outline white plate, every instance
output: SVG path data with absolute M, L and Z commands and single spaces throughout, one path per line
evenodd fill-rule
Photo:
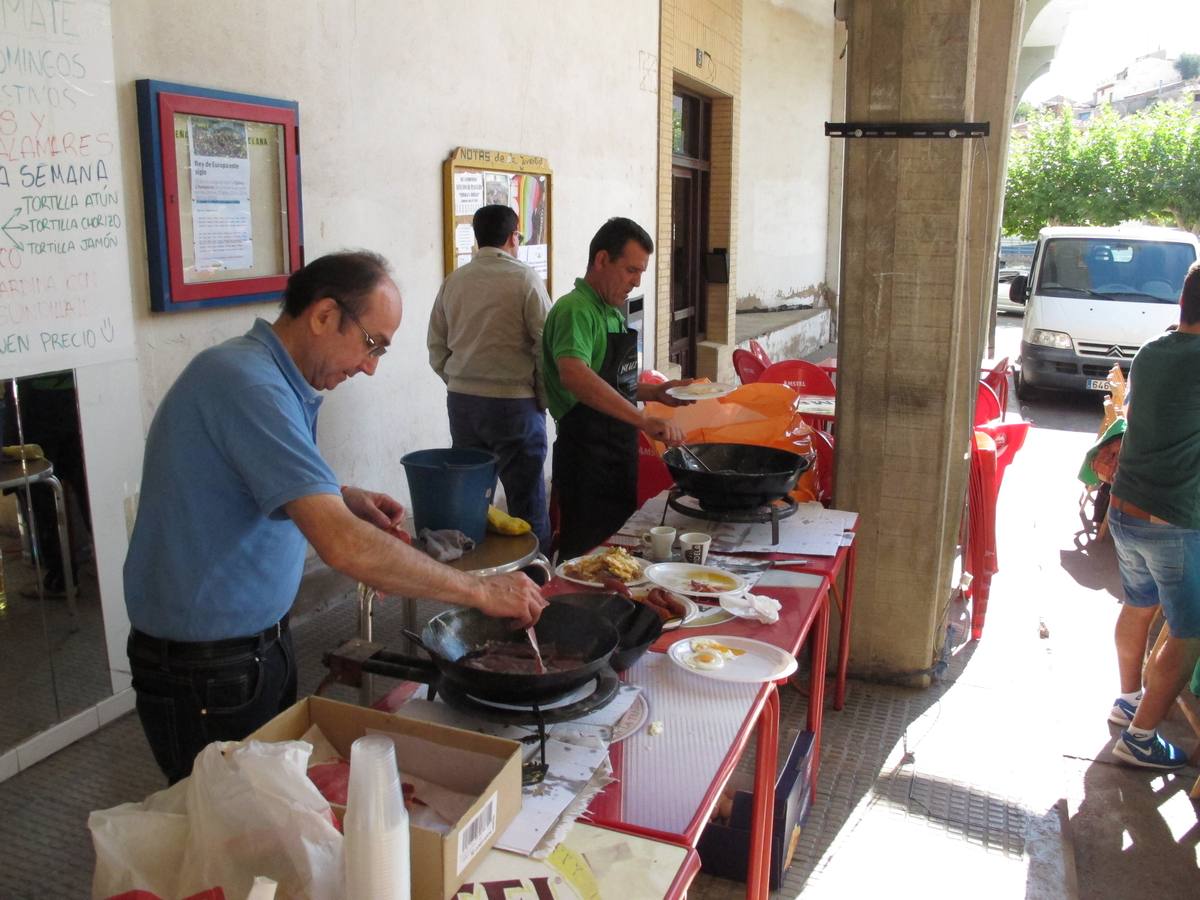
M 798 664 L 794 656 L 773 645 L 753 639 L 720 635 L 707 635 L 702 637 L 682 639 L 672 644 L 667 653 L 672 662 L 691 673 L 717 680 L 747 683 L 759 683 L 782 680 L 795 672 Z M 683 660 L 692 650 L 692 642 L 713 640 L 731 649 L 746 651 L 733 659 L 727 659 L 720 669 L 701 669 L 690 666 Z
M 650 565 L 645 571 L 645 575 L 651 582 L 675 593 L 716 602 L 721 594 L 742 592 L 748 587 L 748 582 L 739 576 L 715 567 L 688 563 L 667 562 Z M 690 585 L 692 580 L 704 581 L 720 587 L 714 592 L 693 590 Z
M 638 732 L 645 724 L 649 717 L 649 705 L 644 693 L 640 693 L 629 708 L 613 728 L 609 743 L 617 743 Z
M 694 383 L 689 385 L 677 386 L 667 389 L 667 395 L 677 399 L 693 401 L 697 400 L 714 399 L 725 396 L 736 390 L 737 386 L 719 383 Z
M 698 616 L 687 621 L 682 627 L 690 628 L 709 627 L 733 620 L 733 614 L 726 610 L 719 607 L 702 607 Z
M 555 570 L 556 575 L 573 583 L 593 587 L 603 587 L 603 583 L 596 581 L 588 581 L 565 573 L 565 567 L 597 554 L 593 553 L 560 563 Z M 635 562 L 640 566 L 643 572 L 642 576 L 631 581 L 625 582 L 626 586 L 632 586 L 645 584 L 647 580 L 645 573 L 649 564 L 645 560 L 634 557 Z
M 686 596 L 677 595 L 677 599 L 685 606 L 685 614 L 680 618 L 668 620 L 663 623 L 662 630 L 667 631 L 676 629 L 685 625 L 701 615 L 702 611 L 700 606 Z M 642 601 L 649 589 L 645 588 L 631 592 L 638 602 Z

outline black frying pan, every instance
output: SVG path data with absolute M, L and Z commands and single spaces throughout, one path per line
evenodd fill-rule
M 580 655 L 584 661 L 581 666 L 565 671 L 537 674 L 502 673 L 486 671 L 458 662 L 465 656 L 494 641 L 529 644 L 523 629 L 513 629 L 511 620 L 490 617 L 473 608 L 461 607 L 442 612 L 427 623 L 419 640 L 412 633 L 407 634 L 431 655 L 442 677 L 476 698 L 504 703 L 534 703 L 554 699 L 586 683 L 607 664 L 618 644 L 618 635 L 612 624 L 591 610 L 551 604 L 543 611 L 534 631 L 543 649 L 552 643 L 563 655 Z
M 562 604 L 598 613 L 601 617 L 612 623 L 618 632 L 619 645 L 609 662 L 614 671 L 621 672 L 632 666 L 662 633 L 663 620 L 646 605 L 632 601 L 616 593 L 584 593 L 562 594 L 551 597 L 551 605 Z
M 707 465 L 711 471 L 705 471 L 696 460 L 677 448 L 670 448 L 662 456 L 679 489 L 696 498 L 702 508 L 708 510 L 741 510 L 759 506 L 789 494 L 809 464 L 808 459 L 795 453 L 775 448 L 738 444 L 707 443 L 690 445 L 689 449 Z

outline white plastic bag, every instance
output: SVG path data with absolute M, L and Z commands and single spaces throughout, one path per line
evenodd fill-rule
M 165 898 L 187 897 L 219 886 L 227 897 L 246 897 L 258 874 L 278 881 L 277 897 L 334 900 L 342 894 L 342 836 L 334 826 L 329 805 L 305 774 L 311 745 L 297 741 L 273 743 L 212 743 L 197 757 L 191 777 L 139 804 L 127 804 L 89 816 L 97 858 L 92 897 L 106 898 L 137 888 Z

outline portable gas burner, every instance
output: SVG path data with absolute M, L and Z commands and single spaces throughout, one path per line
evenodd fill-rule
M 539 745 L 539 761 L 523 763 L 522 782 L 527 785 L 540 783 L 546 775 L 546 726 L 583 717 L 607 705 L 617 693 L 620 684 L 617 674 L 609 667 L 601 668 L 592 680 L 558 697 L 548 699 L 540 703 L 510 704 L 475 697 L 441 675 L 435 664 L 428 660 L 388 650 L 383 645 L 352 638 L 324 656 L 323 661 L 330 671 L 317 690 L 318 695 L 326 685 L 337 682 L 355 687 L 361 686 L 363 674 L 373 674 L 425 684 L 428 688 L 427 699 L 433 700 L 439 691 L 444 702 L 461 711 L 485 720 L 505 725 L 536 725 L 538 732 L 523 739 L 524 743 Z
M 706 506 L 693 496 L 673 488 L 669 493 L 660 524 L 665 524 L 668 507 L 683 515 L 700 520 L 734 523 L 759 524 L 771 523 L 772 544 L 779 544 L 779 522 L 793 515 L 798 511 L 798 502 L 788 494 L 764 504 L 742 509 L 714 508 Z

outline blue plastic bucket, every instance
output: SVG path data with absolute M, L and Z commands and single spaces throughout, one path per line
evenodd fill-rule
M 485 536 L 488 508 L 493 498 L 497 476 L 497 457 L 490 452 L 474 449 L 430 449 L 411 452 L 402 457 L 401 462 L 405 469 L 410 491 L 414 523 L 418 534 L 424 529 L 436 530 L 451 529 L 461 531 L 477 543 L 482 542 Z

